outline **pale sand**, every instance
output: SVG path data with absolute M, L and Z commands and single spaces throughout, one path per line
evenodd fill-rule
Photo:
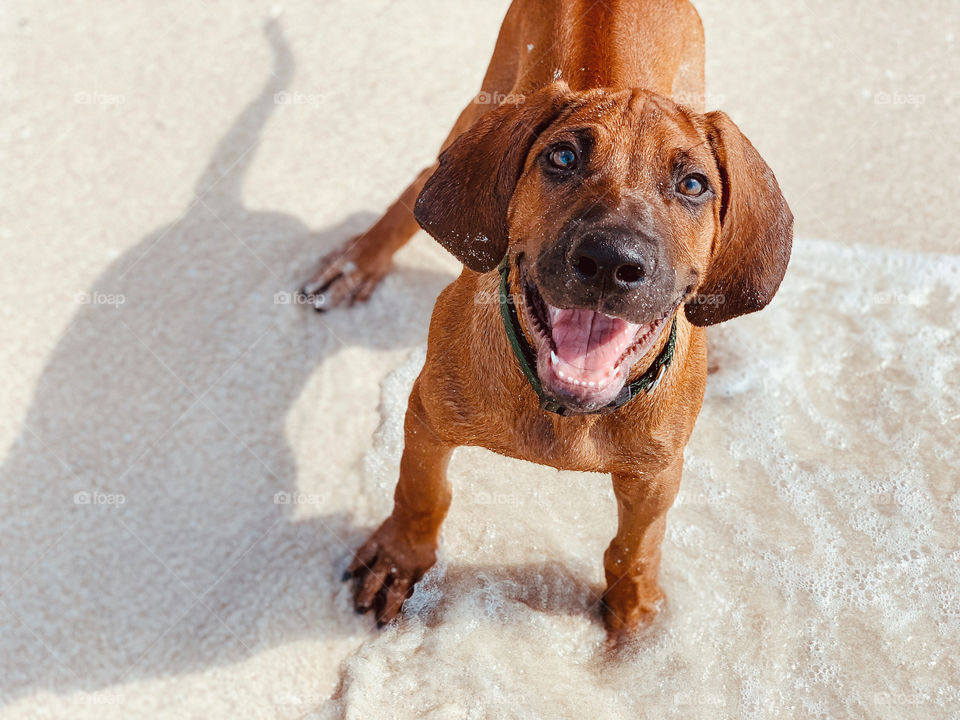
M 708 106 L 726 108 L 773 166 L 797 217 L 797 251 L 781 295 L 767 311 L 717 329 L 712 336 L 716 372 L 688 452 L 685 484 L 663 549 L 667 610 L 654 627 L 618 657 L 605 656 L 594 595 L 602 589 L 600 557 L 615 525 L 609 481 L 599 476 L 559 473 L 473 450 L 459 452 L 450 468 L 456 494 L 439 563 L 396 626 L 380 633 L 352 611 L 340 575 L 351 550 L 390 509 L 406 390 L 418 369 L 432 302 L 458 265 L 422 234 L 399 254 L 398 268 L 367 306 L 323 317 L 284 302 L 320 253 L 366 225 L 433 156 L 459 110 L 477 88 L 507 2 L 382 1 L 286 3 L 276 58 L 261 30 L 270 4 L 197 2 L 133 6 L 8 2 L 0 12 L 2 236 L 5 260 L 0 269 L 0 448 L 0 687 L 3 717 L 345 717 L 358 718 L 751 717 L 951 718 L 960 715 L 959 426 L 960 262 L 956 252 L 957 4 L 772 3 L 700 0 L 708 41 Z

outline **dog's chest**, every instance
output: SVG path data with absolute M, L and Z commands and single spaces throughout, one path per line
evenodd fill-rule
M 604 423 L 596 417 L 570 417 L 564 418 L 538 410 L 534 412 L 507 413 L 497 422 L 487 424 L 488 431 L 484 433 L 482 445 L 497 453 L 564 470 L 591 471 L 602 472 L 607 470 L 607 459 L 621 454 L 622 448 L 615 447 Z

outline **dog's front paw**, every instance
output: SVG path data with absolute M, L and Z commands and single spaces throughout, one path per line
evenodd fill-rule
M 616 643 L 631 636 L 641 629 L 650 625 L 658 614 L 666 597 L 658 586 L 650 587 L 649 583 L 637 581 L 624 577 L 609 584 L 601 603 L 603 620 L 611 642 Z
M 311 279 L 300 288 L 301 297 L 318 311 L 324 311 L 335 307 L 348 306 L 367 300 L 377 285 L 389 270 L 390 264 L 389 256 L 385 259 L 378 256 L 376 252 L 372 252 L 362 236 L 348 241 L 340 248 L 322 257 L 318 264 L 318 268 Z
M 354 603 L 357 612 L 366 613 L 373 608 L 378 625 L 382 626 L 391 621 L 399 612 L 406 598 L 412 594 L 414 585 L 436 561 L 436 544 L 432 542 L 424 543 L 415 543 L 407 539 L 392 515 L 370 537 L 359 549 L 344 576 L 345 580 L 352 578 L 356 580 Z

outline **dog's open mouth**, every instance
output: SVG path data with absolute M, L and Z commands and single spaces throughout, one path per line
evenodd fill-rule
M 556 308 L 547 303 L 522 272 L 523 303 L 529 326 L 536 335 L 537 372 L 544 389 L 558 400 L 585 411 L 595 410 L 614 401 L 626 382 L 633 364 L 647 353 L 654 344 L 676 308 L 671 308 L 647 324 L 637 324 L 593 310 Z

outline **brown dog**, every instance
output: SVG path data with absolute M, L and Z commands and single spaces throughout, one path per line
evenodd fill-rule
M 445 470 L 453 448 L 468 444 L 561 469 L 611 473 L 619 508 L 617 533 L 603 557 L 607 583 L 602 613 L 609 632 L 617 636 L 652 620 L 663 597 L 657 579 L 666 515 L 679 489 L 684 449 L 701 406 L 706 377 L 706 347 L 703 327 L 763 308 L 772 299 L 786 270 L 792 242 L 792 216 L 769 167 L 725 113 L 700 114 L 704 67 L 702 26 L 694 8 L 684 0 L 515 0 L 507 13 L 480 95 L 460 116 L 435 167 L 427 168 L 370 230 L 325 259 L 304 293 L 325 295 L 321 309 L 365 299 L 390 266 L 392 254 L 414 234 L 418 223 L 465 264 L 463 272 L 438 298 L 431 322 L 426 363 L 410 395 L 394 510 L 357 553 L 348 573 L 357 579 L 355 603 L 359 612 L 374 608 L 380 623 L 395 617 L 416 581 L 435 563 L 438 533 L 452 497 Z

